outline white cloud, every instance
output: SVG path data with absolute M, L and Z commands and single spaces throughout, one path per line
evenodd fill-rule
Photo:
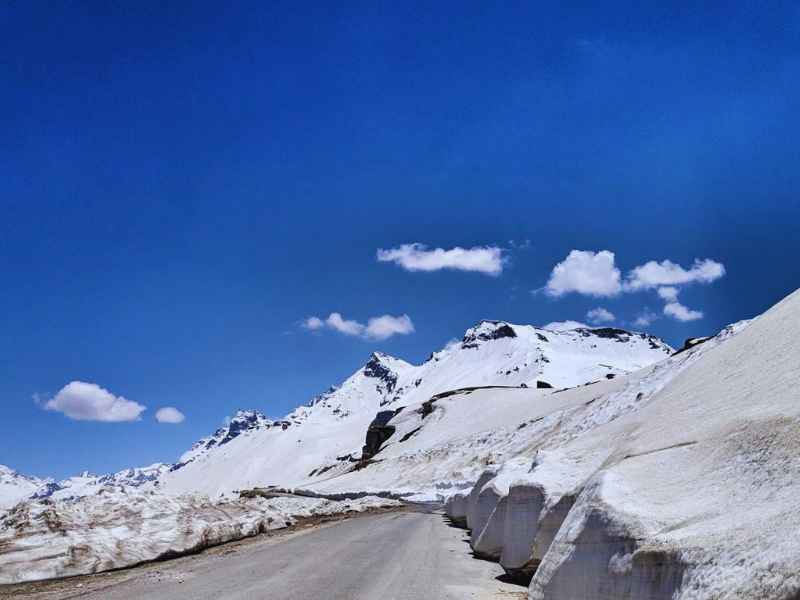
M 615 320 L 615 315 L 608 310 L 602 307 L 598 307 L 588 311 L 586 316 L 589 322 L 596 324 L 606 323 L 611 322 Z
M 402 335 L 406 335 L 415 331 L 414 326 L 408 315 L 403 315 L 396 317 L 389 315 L 382 316 L 369 319 L 368 323 L 365 330 L 365 336 L 371 339 L 382 340 L 397 334 Z
M 173 407 L 162 407 L 155 412 L 155 419 L 160 423 L 176 424 L 181 423 L 185 420 L 185 415 L 177 409 Z
M 673 301 L 666 304 L 663 309 L 664 314 L 672 317 L 679 321 L 683 322 L 697 320 L 703 318 L 703 314 L 701 311 L 691 310 L 677 301 Z
M 496 276 L 502 272 L 505 262 L 502 248 L 491 246 L 467 248 L 456 247 L 446 250 L 442 248 L 428 249 L 425 245 L 418 243 L 402 244 L 397 248 L 377 250 L 377 261 L 382 262 L 394 262 L 406 270 L 431 272 L 446 269 L 476 272 Z
M 571 292 L 599 297 L 615 296 L 622 291 L 621 274 L 615 265 L 615 258 L 614 253 L 607 250 L 597 252 L 572 250 L 565 259 L 554 267 L 545 289 L 547 294 L 554 297 L 558 297 Z
M 541 328 L 553 331 L 567 331 L 579 328 L 590 328 L 589 326 L 583 323 L 572 320 L 565 320 L 567 321 L 550 322 Z
M 325 323 L 319 318 L 315 316 L 313 316 L 306 319 L 303 323 L 303 327 L 307 329 L 312 331 L 320 329 L 324 327 Z
M 45 409 L 62 413 L 71 419 L 77 420 L 111 422 L 135 421 L 140 419 L 141 413 L 147 408 L 143 405 L 120 396 L 116 396 L 107 390 L 95 384 L 78 381 L 72 381 L 65 386 L 52 398 L 43 405 Z
M 634 321 L 634 325 L 641 327 L 646 327 L 659 318 L 659 315 L 652 311 L 648 309 L 644 309 L 636 318 Z
M 702 283 L 710 283 L 724 276 L 726 271 L 724 265 L 711 259 L 695 259 L 691 268 L 687 269 L 669 260 L 658 261 L 650 261 L 631 270 L 628 274 L 625 284 L 626 290 L 634 291 L 664 286 L 684 285 L 695 282 Z
M 374 340 L 383 340 L 396 335 L 406 335 L 414 332 L 415 328 L 411 318 L 405 314 L 397 316 L 385 315 L 370 318 L 366 324 L 353 320 L 347 320 L 339 312 L 333 312 L 324 320 L 315 316 L 307 318 L 303 323 L 302 327 L 313 331 L 325 328 L 334 330 L 345 335 Z
M 658 288 L 657 292 L 660 297 L 664 300 L 668 302 L 673 302 L 677 301 L 678 293 L 678 289 L 673 286 L 667 286 Z
M 365 326 L 357 321 L 344 319 L 341 314 L 337 312 L 332 312 L 326 320 L 326 325 L 341 333 L 346 335 L 357 336 L 363 335 L 365 330 Z

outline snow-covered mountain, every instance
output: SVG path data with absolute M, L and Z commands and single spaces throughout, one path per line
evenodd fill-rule
M 9 508 L 21 501 L 28 499 L 74 499 L 96 494 L 100 489 L 117 488 L 136 488 L 151 484 L 157 485 L 158 480 L 171 466 L 161 463 L 157 463 L 147 467 L 131 468 L 113 474 L 97 475 L 87 472 L 59 481 L 51 479 L 41 479 L 20 474 L 6 466 L 0 465 L 0 510 Z
M 0 465 L 0 510 L 10 507 L 20 501 L 32 496 L 45 485 L 48 481 L 24 475 L 23 475 L 4 465 Z
M 499 386 L 534 390 L 569 387 L 600 379 L 608 380 L 659 361 L 672 353 L 672 348 L 655 336 L 610 328 L 552 331 L 531 326 L 486 320 L 467 330 L 462 339 L 431 355 L 424 363 L 417 365 L 377 352 L 371 355 L 367 363 L 340 385 L 315 398 L 307 405 L 298 408 L 281 420 L 273 421 L 254 411 L 241 411 L 212 435 L 197 442 L 159 481 L 161 489 L 178 492 L 201 491 L 214 496 L 249 487 L 270 485 L 305 486 L 350 470 L 360 457 L 366 431 L 378 412 L 399 410 L 406 406 L 421 403 L 440 393 L 467 387 Z

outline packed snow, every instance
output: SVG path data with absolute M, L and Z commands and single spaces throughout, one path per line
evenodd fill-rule
M 800 550 L 792 534 L 800 525 L 800 467 L 796 456 L 800 445 L 800 409 L 797 392 L 800 381 L 800 292 L 796 292 L 751 323 L 739 323 L 647 370 L 627 377 L 626 389 L 608 394 L 565 419 L 557 435 L 549 435 L 522 457 L 490 468 L 470 491 L 451 496 L 446 509 L 456 522 L 467 522 L 475 552 L 498 560 L 511 575 L 532 577 L 529 592 L 531 600 L 606 599 L 797 598 L 800 594 Z
M 30 497 L 48 483 L 47 481 L 33 477 L 23 475 L 3 465 L 0 465 L 0 511 L 9 508 L 17 503 Z
M 177 496 L 153 491 L 109 489 L 77 500 L 47 500 L 20 503 L 0 518 L 0 583 L 4 584 L 100 572 L 176 555 L 286 527 L 300 518 L 364 511 L 369 509 L 399 505 L 398 501 L 372 497 L 339 502 L 321 499 L 279 497 L 213 501 L 198 495 Z

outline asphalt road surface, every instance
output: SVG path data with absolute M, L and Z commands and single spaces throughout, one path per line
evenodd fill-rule
M 393 512 L 359 517 L 274 537 L 261 537 L 247 542 L 220 547 L 198 555 L 107 574 L 66 580 L 13 590 L 10 597 L 41 600 L 76 598 L 95 600 L 161 599 L 166 600 L 310 600 L 318 598 L 329 600 L 432 600 L 497 599 L 514 600 L 527 598 L 525 588 L 502 582 L 500 565 L 471 557 L 466 531 L 449 526 L 440 513 Z

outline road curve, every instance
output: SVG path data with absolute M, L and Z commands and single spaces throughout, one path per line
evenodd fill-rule
M 58 590 L 44 587 L 37 592 L 19 594 L 20 599 L 78 598 L 90 600 L 131 600 L 144 598 L 166 600 L 309 600 L 316 598 L 331 600 L 481 600 L 526 598 L 525 589 L 497 580 L 503 570 L 496 564 L 475 559 L 471 556 L 464 531 L 448 525 L 440 513 L 394 512 L 353 518 L 279 538 L 266 539 L 227 550 L 211 552 L 103 576 L 61 581 Z

